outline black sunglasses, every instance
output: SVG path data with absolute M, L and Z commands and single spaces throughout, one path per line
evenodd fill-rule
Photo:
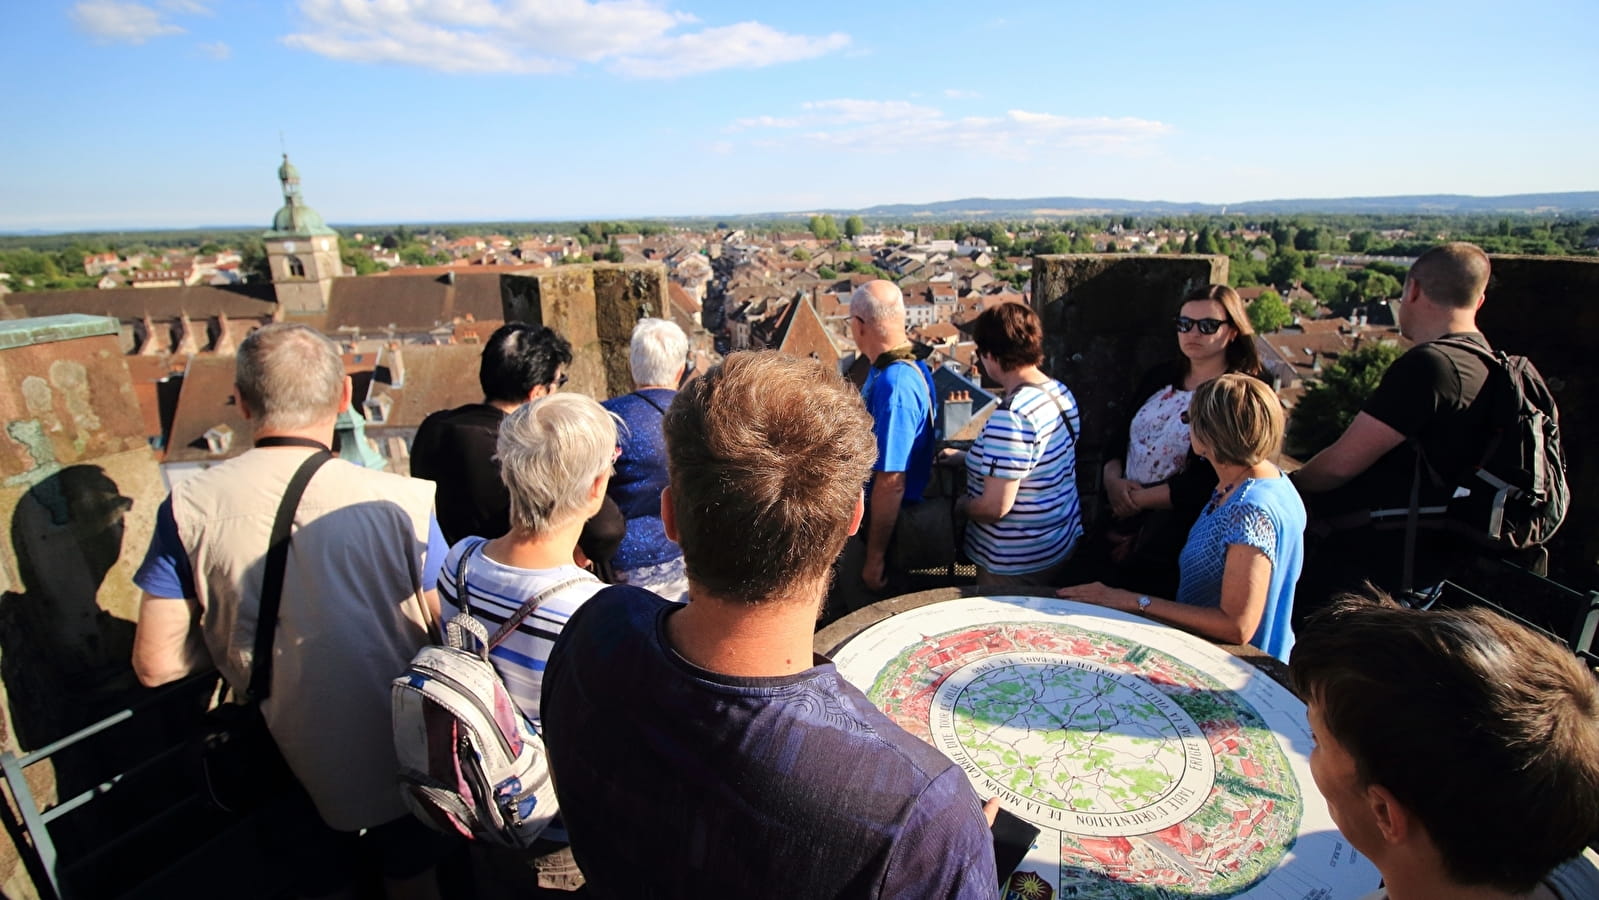
M 561 372 L 554 383 L 557 390 L 565 386 L 569 380 L 569 376 L 566 372 Z
M 1229 323 L 1225 320 L 1212 318 L 1193 319 L 1185 316 L 1180 316 L 1175 319 L 1176 330 L 1180 333 L 1188 333 L 1197 326 L 1202 335 L 1214 335 L 1222 325 Z

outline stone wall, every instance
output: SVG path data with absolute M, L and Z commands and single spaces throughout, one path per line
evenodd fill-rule
M 1086 503 L 1096 502 L 1103 444 L 1109 420 L 1124 414 L 1118 407 L 1146 369 L 1177 354 L 1176 336 L 1171 323 L 1184 294 L 1210 283 L 1226 283 L 1229 261 L 1221 256 L 1111 255 L 1051 255 L 1034 257 L 1032 306 L 1041 316 L 1045 331 L 1045 371 L 1068 385 L 1081 407 L 1083 433 L 1080 437 L 1077 472 L 1081 496 Z
M 11 538 L 0 545 L 0 746 L 15 753 L 36 749 L 120 709 L 139 693 L 129 661 L 140 594 L 131 579 L 143 556 L 165 491 L 155 458 L 146 443 L 141 412 L 119 344 L 119 322 L 107 317 L 69 315 L 0 322 L 0 418 L 6 433 L 0 440 L 0 509 Z M 79 751 L 29 769 L 29 781 L 40 804 L 78 793 L 119 770 Z M 0 840 L 0 893 L 12 898 L 37 896 L 8 836 Z
M 568 388 L 603 400 L 633 390 L 628 361 L 630 339 L 634 324 L 643 316 L 662 317 L 668 301 L 666 269 L 659 263 L 627 265 L 600 264 L 563 266 L 541 272 L 501 275 L 501 294 L 505 320 L 542 324 L 555 329 L 572 344 L 574 357 Z
M 1494 347 L 1529 357 L 1544 375 L 1560 406 L 1563 444 L 1566 449 L 1574 504 L 1550 548 L 1557 575 L 1572 585 L 1587 588 L 1599 587 L 1599 451 L 1599 419 L 1592 414 L 1599 406 L 1599 368 L 1591 357 L 1594 336 L 1599 334 L 1599 259 L 1522 256 L 1493 256 L 1493 275 L 1477 323 Z

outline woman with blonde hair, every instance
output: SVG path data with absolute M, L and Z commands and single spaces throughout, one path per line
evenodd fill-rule
M 1294 587 L 1302 567 L 1306 513 L 1297 491 L 1274 461 L 1281 448 L 1285 418 L 1279 398 L 1258 379 L 1242 374 L 1224 374 L 1197 387 L 1185 416 L 1194 453 L 1210 462 L 1219 484 L 1196 520 L 1179 557 L 1179 584 L 1173 601 L 1095 583 L 1063 588 L 1056 593 L 1062 597 L 1143 615 L 1227 644 L 1250 643 L 1286 662 L 1294 641 L 1290 626 Z

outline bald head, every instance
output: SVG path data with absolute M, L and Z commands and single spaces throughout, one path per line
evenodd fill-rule
M 1408 279 L 1415 284 L 1428 299 L 1439 306 L 1457 309 L 1475 309 L 1484 295 L 1490 273 L 1490 262 L 1486 252 L 1474 244 L 1463 242 L 1452 242 L 1429 250 L 1417 259 L 1409 271 Z
M 902 292 L 893 282 L 878 279 L 862 284 L 853 292 L 850 302 L 850 314 L 859 317 L 868 328 L 880 330 L 886 329 L 903 331 L 905 323 L 905 311 Z

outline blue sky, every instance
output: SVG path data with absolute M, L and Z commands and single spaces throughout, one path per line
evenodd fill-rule
M 739 3 L 702 0 L 39 0 L 8 9 L 0 167 L 0 230 L 266 223 L 280 202 L 275 174 L 281 137 L 303 177 L 305 198 L 331 222 L 523 220 L 745 213 L 988 197 L 1077 196 L 1217 202 L 1279 198 L 1434 193 L 1496 194 L 1599 189 L 1599 2 L 1297 3 Z

